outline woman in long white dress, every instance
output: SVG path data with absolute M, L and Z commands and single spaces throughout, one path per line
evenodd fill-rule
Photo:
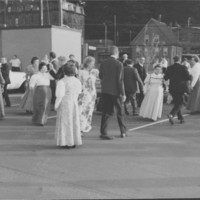
M 80 119 L 81 123 L 81 131 L 82 133 L 89 132 L 92 128 L 91 123 L 92 125 L 92 119 L 93 113 L 95 106 L 96 98 L 97 96 L 95 83 L 98 75 L 98 70 L 96 69 L 94 69 L 95 62 L 95 58 L 90 56 L 89 56 L 85 58 L 83 62 L 83 69 L 79 71 L 79 80 L 81 81 L 82 87 L 82 92 L 79 98 Z
M 63 78 L 57 82 L 56 92 L 56 96 L 55 109 L 57 111 L 56 124 L 55 132 L 56 142 L 57 146 L 63 147 L 69 149 L 82 144 L 80 125 L 79 109 L 78 102 L 78 97 L 81 92 L 81 83 L 75 76 L 74 78 L 76 68 L 74 64 L 69 62 L 63 66 L 63 69 L 65 74 L 64 78 Z
M 189 70 L 192 77 L 191 88 L 192 86 L 192 91 L 189 97 L 187 108 L 187 109 L 191 111 L 192 115 L 194 113 L 200 112 L 200 61 L 198 57 L 197 56 L 193 56 L 195 57 L 192 57 L 191 62 L 192 66 L 190 70 Z
M 143 117 L 143 118 L 147 118 L 151 119 L 155 121 L 159 118 L 161 118 L 163 105 L 163 85 L 162 87 L 163 82 L 163 78 L 162 69 L 160 65 L 156 65 L 154 68 L 154 72 L 152 74 L 148 74 L 144 82 L 145 84 L 146 91 L 145 96 L 141 105 L 139 115 Z

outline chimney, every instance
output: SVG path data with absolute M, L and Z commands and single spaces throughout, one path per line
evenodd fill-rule
M 188 21 L 188 29 L 190 26 L 191 16 L 190 18 L 189 16 Z

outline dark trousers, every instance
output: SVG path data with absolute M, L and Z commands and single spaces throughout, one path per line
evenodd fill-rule
M 8 95 L 7 88 L 7 84 L 8 86 L 7 82 L 5 85 L 4 83 L 4 87 L 3 98 L 5 99 L 6 105 L 7 106 L 11 106 L 11 103 Z
M 55 95 L 56 85 L 56 81 L 54 80 L 50 80 L 50 86 L 52 94 L 51 103 L 53 106 L 55 104 L 56 96 Z
M 12 67 L 12 71 L 16 72 L 20 72 L 20 68 L 18 67 Z
M 136 94 L 137 103 L 138 107 L 140 107 L 142 102 L 144 98 L 144 93 L 142 92 Z
M 181 110 L 183 106 L 183 95 L 182 93 L 174 92 L 170 92 L 172 96 L 174 105 L 170 113 L 173 117 L 177 114 L 179 120 L 182 120 L 183 118 L 181 111 Z
M 101 124 L 100 131 L 101 135 L 107 135 L 108 133 L 108 128 L 109 120 L 110 116 L 114 113 L 114 108 L 115 108 L 117 113 L 117 117 L 118 123 L 120 130 L 121 133 L 126 133 L 126 126 L 124 124 L 122 113 L 122 104 L 121 99 L 117 96 L 115 96 L 107 94 L 102 94 L 101 99 L 102 97 L 102 113 Z
M 127 105 L 130 101 L 132 106 L 132 111 L 134 115 L 136 112 L 137 104 L 136 97 L 136 93 L 133 93 L 125 91 L 126 95 L 126 102 L 125 100 L 124 105 L 125 113 L 128 114 L 128 110 Z

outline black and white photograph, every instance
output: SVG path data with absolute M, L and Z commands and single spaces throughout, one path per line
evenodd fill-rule
M 200 199 L 200 0 L 0 0 L 0 200 L 55 200 L 78 199 Z

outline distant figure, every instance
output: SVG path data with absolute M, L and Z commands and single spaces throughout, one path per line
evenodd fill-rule
M 191 60 L 192 67 L 191 68 L 190 73 L 192 77 L 191 87 L 193 88 L 191 94 L 189 95 L 188 106 L 187 104 L 187 109 L 191 111 L 192 114 L 199 112 L 200 112 L 200 62 L 199 57 L 195 56 L 193 56 Z
M 70 54 L 69 56 L 69 60 L 67 61 L 71 61 L 74 62 L 77 69 L 78 71 L 80 67 L 79 68 L 79 64 L 75 59 L 75 55 L 74 54 Z
M 10 82 L 11 84 L 10 79 L 10 71 L 8 63 L 7 65 L 7 61 L 6 57 L 2 57 L 1 60 L 1 72 L 3 77 L 5 81 L 3 95 L 4 98 L 6 103 L 6 107 L 11 107 L 11 104 L 9 96 L 8 97 L 7 86 Z
M 133 67 L 133 61 L 129 59 L 125 61 L 124 74 L 124 84 L 126 97 L 126 101 L 124 103 L 125 114 L 128 115 L 129 115 L 128 109 L 127 106 L 128 103 L 131 102 L 132 108 L 132 112 L 133 116 L 134 116 L 138 115 L 137 110 L 136 92 L 138 91 L 138 83 L 140 87 L 143 91 L 143 83 L 138 73 L 136 68 Z
M 4 106 L 3 96 L 2 96 L 4 84 L 5 84 L 5 81 L 2 75 L 1 70 L 0 73 L 0 120 L 2 120 L 3 119 L 5 115 Z M 1 63 L 0 66 L 1 68 Z
M 137 62 L 134 66 L 137 70 L 139 74 L 141 79 L 143 82 L 143 84 L 146 77 L 147 76 L 146 71 L 144 67 L 145 61 L 145 57 L 140 57 L 138 60 L 138 64 Z M 139 93 L 136 94 L 138 95 L 136 95 L 138 107 L 140 107 L 143 100 L 144 96 L 142 88 L 138 88 L 140 89 Z
M 122 60 L 123 66 L 127 65 L 125 63 L 127 59 L 128 61 L 128 53 L 127 55 L 126 53 L 122 55 Z
M 42 62 L 39 65 L 39 73 L 36 74 L 31 77 L 30 82 L 30 88 L 34 90 L 33 101 L 33 112 L 32 121 L 34 124 L 41 125 L 41 126 L 45 125 L 47 121 L 48 115 L 50 108 L 51 94 L 50 83 L 50 79 L 52 78 L 48 72 L 47 71 L 47 67 L 46 63 Z
M 96 80 L 96 74 L 92 71 L 96 70 L 94 69 L 95 63 L 95 58 L 90 56 L 89 56 L 85 58 L 83 62 L 83 70 L 80 70 L 79 73 L 79 80 L 81 81 L 82 87 L 82 92 L 79 98 L 80 119 L 81 125 L 81 133 L 88 132 L 92 129 L 92 120 L 93 112 L 95 107 L 96 97 L 97 97 L 95 84 Z
M 118 124 L 120 129 L 121 135 L 119 135 L 123 138 L 126 137 L 126 127 L 124 123 L 122 112 L 122 104 L 125 100 L 126 99 L 124 87 L 124 81 L 123 66 L 121 62 L 117 60 L 119 55 L 119 51 L 117 46 L 111 46 L 109 50 L 111 56 L 102 63 L 100 67 L 99 78 L 101 79 L 102 91 L 102 96 L 101 94 L 102 102 L 102 116 L 101 120 L 100 137 L 101 139 L 108 140 L 113 139 L 113 137 L 109 136 L 108 135 L 108 121 L 110 117 L 114 112 L 114 108 L 116 109 L 117 115 Z
M 53 65 L 54 70 L 57 72 L 59 68 L 59 66 L 58 62 L 56 58 L 56 53 L 54 52 L 50 52 L 49 55 L 49 61 L 50 61 L 49 63 Z M 51 103 L 53 106 L 55 103 L 56 96 L 55 98 L 56 81 L 55 80 L 51 80 L 50 83 L 50 87 L 52 92 L 52 96 Z
M 21 71 L 21 62 L 19 58 L 18 59 L 17 55 L 14 55 L 13 57 L 9 62 L 11 66 L 11 70 L 17 72 Z
M 183 58 L 183 60 L 182 65 L 186 66 L 189 71 L 191 68 L 191 67 L 190 63 L 189 63 L 187 58 Z
M 162 116 L 163 100 L 163 88 L 162 84 L 163 82 L 163 78 L 162 69 L 160 65 L 156 65 L 154 68 L 154 72 L 152 74 L 148 74 L 144 82 L 145 82 L 146 92 L 145 90 L 145 95 L 140 108 L 140 114 L 138 114 L 144 118 L 148 118 L 153 120 L 154 121 L 155 121 Z
M 33 100 L 34 88 L 30 88 L 30 83 L 29 85 L 30 80 L 33 75 L 38 73 L 39 71 L 39 58 L 37 57 L 33 57 L 31 60 L 31 65 L 28 66 L 25 71 L 26 73 L 26 79 L 27 85 L 26 90 L 23 96 L 20 104 L 20 108 L 25 109 L 27 114 L 32 114 L 33 110 Z
M 73 63 L 66 63 L 63 68 L 65 74 L 64 78 L 63 78 L 57 82 L 56 92 L 56 96 L 55 109 L 57 111 L 56 122 L 55 134 L 56 138 L 56 145 L 67 149 L 73 148 L 77 146 L 82 144 L 80 125 L 80 119 L 78 101 L 78 97 L 81 92 L 81 83 L 78 79 L 74 77 L 75 73 L 75 67 Z
M 173 100 L 174 106 L 168 115 L 169 121 L 173 126 L 174 122 L 173 118 L 177 113 L 178 119 L 179 121 L 180 119 L 180 123 L 184 123 L 185 122 L 183 117 L 181 111 L 183 104 L 183 96 L 187 89 L 186 85 L 187 83 L 191 78 L 191 77 L 188 71 L 187 67 L 184 67 L 186 66 L 180 64 L 181 59 L 180 58 L 179 56 L 176 56 L 172 59 L 174 59 L 174 64 L 168 67 L 164 77 L 165 80 L 169 80 L 169 91 L 172 96 Z
M 49 72 L 51 75 L 55 80 L 59 80 L 63 78 L 64 76 L 64 65 L 65 65 L 67 61 L 65 57 L 64 56 L 60 56 L 59 58 L 58 56 L 58 60 L 59 68 L 57 72 L 55 71 L 53 66 L 51 63 L 49 66 L 49 70 L 50 68 Z
M 160 65 L 162 68 L 163 73 L 165 74 L 166 71 L 168 66 L 168 62 L 166 58 L 164 57 L 162 57 L 161 60 Z

